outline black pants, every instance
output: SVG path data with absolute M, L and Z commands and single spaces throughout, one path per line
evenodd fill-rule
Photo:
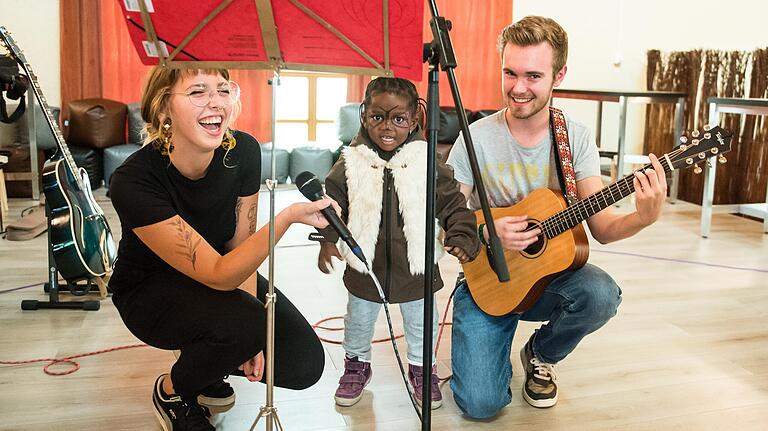
M 257 298 L 239 289 L 225 292 L 212 289 L 177 272 L 153 277 L 130 289 L 116 289 L 113 300 L 129 330 L 138 338 L 149 345 L 165 350 L 181 350 L 181 355 L 171 370 L 171 377 L 176 393 L 191 400 L 207 386 L 234 372 L 243 363 L 265 349 L 266 341 L 266 311 L 264 304 L 269 282 L 258 274 Z M 274 381 L 276 386 L 292 389 L 305 389 L 318 381 L 324 369 L 324 353 L 320 341 L 307 321 L 283 294 L 275 290 L 277 298 L 275 313 L 275 346 Z

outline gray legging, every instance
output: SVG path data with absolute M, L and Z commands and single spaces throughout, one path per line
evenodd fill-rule
M 269 282 L 263 277 L 258 275 L 257 298 L 239 289 L 232 291 L 218 291 L 205 286 L 177 272 L 154 275 L 127 289 L 119 283 L 113 286 L 113 301 L 128 329 L 138 338 L 149 345 L 165 350 L 181 350 L 181 355 L 170 372 L 175 391 L 185 399 L 193 399 L 207 386 L 230 374 L 238 374 L 237 367 L 266 348 L 266 311 L 264 304 Z M 283 294 L 276 290 L 277 299 L 275 313 L 275 386 L 293 389 L 305 389 L 318 381 L 324 369 L 324 353 L 320 341 L 307 321 Z

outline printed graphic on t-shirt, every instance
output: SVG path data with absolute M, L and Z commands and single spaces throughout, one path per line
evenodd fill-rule
M 523 199 L 531 190 L 542 187 L 547 187 L 549 183 L 549 165 L 543 165 L 536 163 L 526 163 L 519 161 L 500 163 L 488 163 L 483 166 L 481 173 L 486 182 L 491 182 L 487 188 L 489 203 L 493 207 L 510 205 Z

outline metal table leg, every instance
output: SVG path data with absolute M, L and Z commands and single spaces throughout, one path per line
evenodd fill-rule
M 677 146 L 679 137 L 683 135 L 683 126 L 684 98 L 679 98 L 675 106 L 675 126 L 672 147 L 673 148 Z M 677 199 L 679 190 L 679 170 L 675 169 L 672 172 L 670 191 L 670 203 L 675 203 Z
M 27 95 L 27 114 L 30 156 L 30 164 L 32 199 L 39 200 L 40 194 L 39 182 L 40 178 L 38 168 L 38 157 L 36 137 L 36 102 L 34 94 L 30 91 Z
M 623 178 L 624 174 L 624 162 L 626 139 L 626 129 L 627 107 L 627 98 L 624 96 L 619 96 L 619 126 L 617 152 L 618 153 L 617 168 L 617 178 Z
M 710 232 L 713 207 L 713 201 L 717 163 L 705 163 L 704 170 L 705 175 L 704 180 L 702 201 L 701 214 L 701 225 L 700 229 L 702 237 L 709 237 Z M 710 102 L 709 107 L 709 124 L 714 125 L 718 124 L 718 113 L 716 104 Z

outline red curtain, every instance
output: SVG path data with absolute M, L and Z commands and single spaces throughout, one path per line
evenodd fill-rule
M 455 72 L 459 89 L 464 107 L 471 110 L 498 109 L 502 107 L 503 100 L 501 94 L 501 68 L 500 55 L 495 47 L 498 35 L 504 27 L 512 22 L 512 0 L 490 0 L 481 2 L 461 0 L 437 0 L 439 14 L 452 22 L 450 34 L 457 61 Z M 350 76 L 348 83 L 347 101 L 358 102 L 362 101 L 366 85 L 371 79 L 367 76 Z M 446 74 L 440 73 L 440 106 L 454 106 Z M 423 37 L 426 43 L 432 40 L 430 25 L 431 15 L 428 6 L 425 6 L 423 29 Z M 425 65 L 422 81 L 416 83 L 420 96 L 426 100 L 427 94 L 427 69 Z
M 348 75 L 347 96 L 347 102 L 361 102 L 364 96 L 366 86 L 370 80 L 370 76 L 354 75 Z
M 512 20 L 512 2 L 508 0 L 491 0 L 479 2 L 460 0 L 437 0 L 440 15 L 452 21 L 453 27 L 450 33 L 457 59 L 458 66 L 455 70 L 464 108 L 475 110 L 500 108 L 502 103 L 500 88 L 500 57 L 495 47 L 497 35 Z M 100 2 L 102 74 L 102 97 L 128 103 L 139 101 L 145 78 L 150 67 L 141 64 L 127 31 L 126 22 L 117 1 Z M 267 82 L 271 77 L 272 71 L 254 70 L 232 70 L 232 77 L 242 88 L 243 109 L 235 127 L 247 131 L 263 142 L 271 141 L 271 125 L 272 91 Z M 350 76 L 347 101 L 361 101 L 369 77 Z M 446 75 L 441 72 L 440 83 L 440 100 L 442 106 L 453 106 L 453 101 Z M 424 40 L 431 41 L 431 32 L 429 26 L 430 14 L 427 6 L 424 16 Z M 417 84 L 420 95 L 426 99 L 426 66 L 423 80 Z M 67 82 L 68 77 L 62 76 L 62 82 Z
M 455 72 L 458 88 L 464 108 L 474 110 L 489 109 L 501 109 L 503 102 L 501 91 L 501 61 L 496 45 L 498 35 L 504 27 L 512 22 L 512 0 L 467 1 L 463 0 L 436 0 L 439 14 L 452 22 L 450 35 L 457 62 Z M 440 86 L 440 106 L 455 106 L 446 74 L 441 72 L 439 80 Z M 432 15 L 426 6 L 423 27 L 424 40 L 428 42 L 433 40 L 429 23 Z M 427 99 L 427 70 L 425 66 L 422 81 L 416 84 L 422 98 Z
M 118 2 L 110 1 L 102 3 L 101 9 L 102 49 L 102 68 L 104 76 L 102 83 L 102 93 L 104 98 L 120 101 L 125 103 L 140 102 L 142 89 L 151 66 L 142 65 L 127 30 L 125 20 Z

